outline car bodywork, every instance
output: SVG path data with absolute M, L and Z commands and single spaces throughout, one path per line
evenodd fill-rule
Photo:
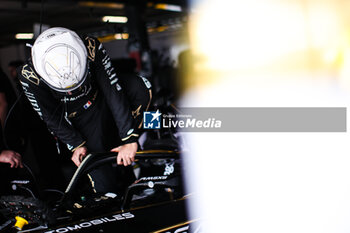
M 80 189 L 79 182 L 90 171 L 96 167 L 106 163 L 115 163 L 116 153 L 91 154 L 86 157 L 74 174 L 64 193 L 57 200 L 42 200 L 38 198 L 21 196 L 5 196 L 0 199 L 1 212 L 5 220 L 1 226 L 1 232 L 105 232 L 188 232 L 190 226 L 194 221 L 187 216 L 186 209 L 186 203 L 191 196 L 184 193 L 182 183 L 181 155 L 178 151 L 156 150 L 138 152 L 136 156 L 136 164 L 144 170 L 149 170 L 153 172 L 143 172 L 137 180 L 126 188 L 125 192 L 118 195 L 111 193 L 106 194 L 88 193 Z M 16 215 L 23 218 L 29 223 L 17 228 L 12 227 L 16 222 Z

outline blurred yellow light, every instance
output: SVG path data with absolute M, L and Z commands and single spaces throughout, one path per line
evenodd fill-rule
M 102 43 L 104 43 L 115 40 L 115 36 L 112 34 L 113 35 L 101 36 L 103 37 L 98 37 L 98 40 Z
M 305 35 L 306 29 L 304 22 L 304 16 L 300 5 L 277 2 L 270 4 L 266 4 L 266 1 L 262 2 L 257 0 L 249 0 L 247 1 L 231 1 L 226 4 L 217 4 L 213 3 L 205 6 L 200 12 L 198 16 L 194 18 L 193 27 L 194 33 L 194 48 L 208 56 L 208 66 L 223 69 L 237 69 L 263 66 L 275 60 L 280 58 L 280 56 L 290 52 L 302 50 L 307 47 L 307 39 Z M 209 33 L 215 28 L 215 34 Z
M 118 40 L 121 40 L 122 39 L 122 35 L 118 33 L 119 34 L 114 34 L 114 38 Z
M 162 32 L 168 29 L 170 27 L 166 26 L 160 26 L 156 28 L 157 32 Z
M 305 12 L 305 20 L 304 24 L 307 25 L 307 34 L 309 42 L 309 46 L 318 48 L 322 48 L 322 49 L 339 41 L 339 37 L 341 33 L 342 27 L 340 20 L 339 15 L 338 16 L 334 7 L 334 3 L 328 2 L 324 2 L 322 3 L 314 4 L 309 6 Z
M 17 33 L 15 36 L 16 39 L 32 39 L 34 35 L 33 33 Z
M 155 9 L 168 10 L 168 11 L 181 12 L 182 10 L 181 6 L 169 4 L 160 3 L 155 5 Z
M 335 49 L 331 49 L 324 52 L 326 53 L 323 54 L 323 58 L 325 62 L 325 63 L 329 64 L 331 63 L 335 63 L 339 54 L 339 53 L 340 52 Z
M 129 34 L 127 33 L 116 33 L 118 34 L 114 34 L 114 38 L 118 40 L 127 39 L 129 38 Z
M 230 1 L 223 4 L 213 0 L 209 0 L 194 12 L 190 20 L 192 47 L 195 52 L 206 57 L 206 68 L 224 71 L 250 70 L 265 68 L 283 69 L 283 67 L 293 67 L 294 71 L 298 69 L 322 69 L 325 64 L 332 62 L 342 63 L 338 56 L 344 52 L 349 43 L 339 40 L 345 36 L 346 24 L 345 12 L 333 1 L 314 2 L 310 1 L 297 1 L 288 0 L 284 1 L 264 0 Z
M 116 23 L 126 23 L 128 20 L 128 18 L 124 16 L 104 16 L 102 19 L 103 22 Z
M 349 92 L 345 93 L 341 90 L 345 85 L 350 88 L 350 2 L 342 0 L 230 0 L 207 0 L 195 9 L 189 20 L 191 45 L 194 54 L 202 56 L 199 60 L 197 55 L 194 75 L 188 75 L 186 82 L 190 83 L 182 103 L 189 107 L 197 106 L 244 107 L 310 107 L 349 106 Z M 343 232 L 349 229 L 350 202 L 346 195 L 350 192 L 348 179 L 342 179 L 349 170 L 344 164 L 349 164 L 349 133 L 336 134 L 236 133 L 191 133 L 187 139 L 190 148 L 186 158 L 193 169 L 187 178 L 194 179 L 188 186 L 198 191 L 198 197 L 189 208 L 203 219 L 201 228 L 209 232 L 306 232 Z M 213 168 L 213 154 L 221 154 L 227 170 L 220 167 L 214 172 L 208 173 L 208 169 Z M 216 191 L 225 185 L 228 179 L 234 183 L 226 192 L 232 194 L 215 200 Z
M 124 8 L 124 4 L 120 3 L 103 2 L 84 1 L 80 1 L 78 4 L 81 6 L 86 7 L 92 7 L 105 8 L 122 9 Z
M 118 33 L 114 34 L 110 34 L 105 36 L 99 37 L 98 38 L 100 42 L 104 43 L 115 40 L 123 40 L 123 39 L 125 40 L 129 38 L 129 34 L 127 33 Z

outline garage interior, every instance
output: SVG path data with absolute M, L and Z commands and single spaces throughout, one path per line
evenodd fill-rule
M 165 109 L 178 100 L 179 90 L 179 56 L 189 50 L 188 27 L 188 3 L 184 0 L 148 1 L 144 0 L 122 1 L 113 1 L 35 0 L 0 0 L 0 67 L 9 78 L 11 74 L 8 66 L 12 62 L 24 62 L 31 57 L 31 47 L 38 35 L 45 30 L 52 27 L 66 27 L 76 32 L 80 35 L 98 38 L 102 42 L 108 53 L 118 74 L 134 72 L 148 78 L 152 82 L 153 100 L 153 109 Z M 48 135 L 51 139 L 47 156 L 36 156 L 34 143 L 25 144 L 22 151 L 25 168 L 20 173 L 8 168 L 7 164 L 0 164 L 2 192 L 11 188 L 12 196 L 19 195 L 46 198 L 50 195 L 68 196 L 63 194 L 73 175 L 76 169 L 70 160 L 70 153 L 61 142 Z M 172 218 L 162 216 L 161 212 L 166 212 L 169 206 L 158 207 L 159 221 L 151 220 L 152 212 L 139 212 L 144 216 L 139 223 L 126 229 L 118 225 L 110 225 L 105 221 L 107 228 L 96 229 L 105 232 L 115 232 L 115 229 L 125 229 L 120 232 L 147 232 L 164 228 L 173 224 L 174 220 L 182 222 L 188 219 L 183 202 L 179 202 L 173 206 Z M 171 133 L 162 131 L 149 134 L 141 139 L 144 143 L 140 144 L 143 150 L 152 150 L 157 149 L 178 151 L 179 144 Z M 179 158 L 177 151 L 174 156 L 165 157 L 154 163 L 140 160 L 140 167 L 145 167 L 141 176 L 153 176 L 166 167 L 168 169 L 180 166 L 178 162 L 169 162 Z M 1 199 L 2 213 L 15 212 L 23 208 L 23 203 L 40 209 L 35 201 L 29 203 L 22 199 L 9 200 Z M 6 139 L 8 129 L 18 124 L 17 116 L 6 122 L 3 134 Z M 97 214 L 74 213 L 89 218 L 104 215 L 103 211 Z M 133 196 L 132 202 L 136 198 L 136 203 L 142 203 L 143 193 L 138 193 Z M 1 226 L 1 232 L 13 231 L 12 222 L 7 227 Z M 130 214 L 119 214 L 115 219 L 133 218 Z M 39 224 L 39 228 L 31 231 L 38 232 L 44 232 L 48 229 Z M 126 198 L 121 205 L 127 209 L 131 207 Z M 58 156 L 50 156 L 53 148 L 58 149 Z M 15 108 L 10 110 L 9 117 L 17 114 Z M 1 216 L 1 224 L 6 223 L 5 214 Z M 135 167 L 134 173 L 140 175 L 139 167 Z M 65 228 L 57 228 L 52 231 L 63 232 Z M 110 210 L 104 205 L 105 210 L 111 213 L 117 209 Z M 33 215 L 28 221 L 35 221 Z M 150 223 L 148 227 L 144 228 L 146 222 Z M 16 148 L 12 146 L 7 143 L 7 147 Z M 7 203 L 15 203 L 15 207 Z M 164 135 L 164 140 L 158 140 Z M 23 129 L 17 127 L 18 132 Z

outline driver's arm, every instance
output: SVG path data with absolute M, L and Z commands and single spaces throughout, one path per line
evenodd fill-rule
M 83 138 L 79 132 L 73 127 L 67 117 L 65 117 L 64 104 L 59 99 L 54 98 L 49 87 L 39 79 L 33 68 L 29 64 L 23 66 L 21 74 L 19 78 L 23 88 L 24 92 L 35 111 L 39 114 L 40 118 L 46 123 L 48 127 L 62 142 L 66 144 L 69 150 L 73 151 L 77 148 L 81 147 L 85 142 Z
M 87 38 L 87 40 L 94 40 L 97 49 L 94 64 L 97 70 L 97 75 L 96 79 L 105 96 L 108 105 L 119 131 L 119 135 L 123 143 L 123 145 L 112 149 L 111 151 L 118 152 L 117 163 L 120 165 L 128 166 L 134 161 L 138 145 L 137 147 L 138 134 L 136 131 L 136 126 L 131 113 L 131 107 L 123 90 L 119 83 L 119 79 L 111 63 L 111 60 L 108 54 L 102 45 L 97 39 L 91 38 Z

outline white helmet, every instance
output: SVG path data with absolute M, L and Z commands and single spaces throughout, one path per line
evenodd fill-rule
M 83 42 L 77 34 L 69 29 L 59 27 L 55 27 L 47 30 L 38 36 L 32 48 L 32 59 L 35 70 L 42 78 L 45 83 L 46 83 L 53 89 L 60 92 L 65 92 L 72 91 L 79 87 L 84 81 L 88 73 L 87 64 L 87 51 Z

